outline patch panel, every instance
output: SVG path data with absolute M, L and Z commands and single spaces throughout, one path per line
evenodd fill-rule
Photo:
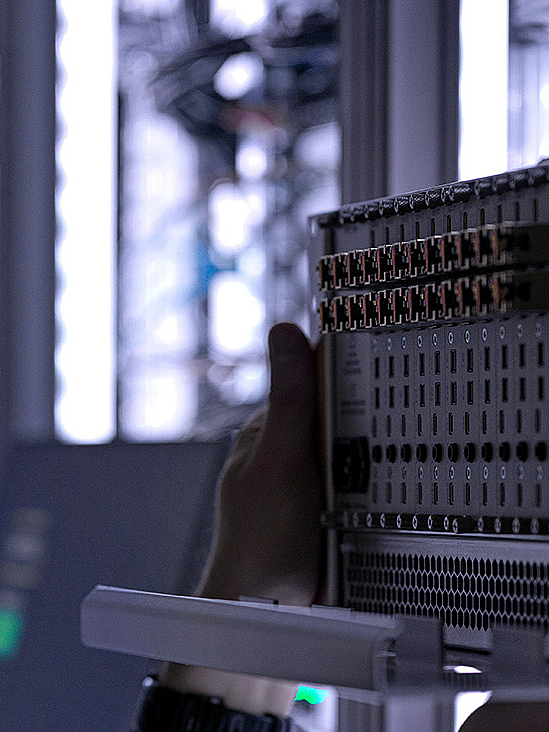
M 460 278 L 422 285 L 379 290 L 358 295 L 340 295 L 322 300 L 319 305 L 320 329 L 322 333 L 339 332 L 388 326 L 458 319 L 545 309 L 549 309 L 549 272 L 527 272 L 499 271 L 494 274 Z
M 549 252 L 545 244 L 549 230 L 549 226 L 541 224 L 528 226 L 509 224 L 487 225 L 479 228 L 404 242 L 399 242 L 374 248 L 323 256 L 319 263 L 320 289 L 325 291 L 368 286 L 388 282 L 449 273 L 506 266 L 516 267 L 549 264 Z
M 533 168 L 354 205 L 312 219 L 313 242 L 321 250 L 317 304 L 326 360 L 332 374 L 325 387 L 329 476 L 330 510 L 323 518 L 325 529 L 335 532 L 338 553 L 334 560 L 340 604 L 360 610 L 442 617 L 453 647 L 483 647 L 487 630 L 508 618 L 523 626 L 539 625 L 549 630 L 547 615 L 535 598 L 504 590 L 520 574 L 549 573 L 549 223 L 549 163 Z M 453 596 L 434 592 L 447 575 L 454 577 Z M 394 571 L 372 573 L 365 565 L 382 561 Z M 398 562 L 418 562 L 417 572 L 395 570 Z M 548 597 L 546 580 L 536 591 Z M 429 563 L 430 570 L 421 576 L 420 563 Z M 505 603 L 505 611 L 493 611 L 495 603 Z M 470 588 L 483 588 L 474 597 Z

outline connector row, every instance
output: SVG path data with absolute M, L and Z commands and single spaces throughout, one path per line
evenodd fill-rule
M 549 225 L 518 226 L 509 222 L 455 232 L 365 249 L 323 256 L 319 261 L 318 269 L 321 290 L 336 290 L 363 287 L 424 276 L 465 271 L 479 268 L 546 263 L 549 259 L 549 249 L 546 244 L 549 234 Z
M 341 295 L 321 300 L 319 307 L 320 329 L 322 333 L 353 331 L 388 326 L 403 325 L 505 313 L 512 311 L 549 309 L 549 272 L 543 271 L 516 274 L 508 271 L 502 271 L 491 274 L 467 277 L 350 295 Z

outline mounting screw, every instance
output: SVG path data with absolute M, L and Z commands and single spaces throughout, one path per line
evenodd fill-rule
M 538 534 L 539 530 L 539 523 L 537 519 L 536 518 L 532 518 L 530 524 L 530 532 L 533 534 Z
M 535 333 L 536 337 L 540 337 L 542 332 L 542 329 L 541 322 L 536 322 L 535 325 Z
M 435 466 L 434 469 L 434 477 L 436 481 L 438 479 L 439 471 L 438 466 Z
M 494 520 L 494 531 L 499 534 L 501 531 L 501 519 L 498 517 L 497 516 Z
M 520 339 L 523 335 L 523 333 L 524 331 L 522 323 L 518 323 L 517 326 L 517 335 Z
M 418 347 L 422 347 L 422 341 L 423 343 L 422 335 L 420 334 L 418 334 L 417 339 L 417 343 Z
M 524 468 L 521 464 L 519 467 L 518 465 L 517 474 L 518 480 L 523 480 L 524 478 Z
M 469 481 L 470 479 L 472 474 L 470 466 L 467 466 L 466 471 L 466 476 Z
M 373 351 L 375 354 L 378 350 L 378 343 L 377 339 L 374 339 L 372 345 Z
M 368 528 L 371 528 L 373 523 L 373 518 L 371 513 L 368 513 L 366 517 L 366 524 Z
M 483 471 L 483 476 L 484 480 L 487 480 L 489 475 L 489 473 L 488 466 L 484 466 Z
M 402 525 L 402 519 L 401 514 L 398 514 L 396 518 L 396 525 L 398 529 L 401 529 Z
M 538 481 L 542 481 L 543 479 L 543 469 L 541 465 L 538 465 L 536 469 L 536 478 Z
M 454 338 L 453 330 L 448 333 L 448 340 L 449 344 L 453 344 Z
M 432 338 L 432 342 L 434 346 L 436 346 L 438 341 L 437 333 L 433 333 Z
M 423 477 L 423 468 L 420 466 L 418 469 L 418 475 L 419 479 L 422 479 Z
M 488 329 L 484 328 L 482 330 L 482 339 L 484 343 L 487 340 L 488 336 L 487 330 Z
M 477 529 L 481 534 L 484 530 L 484 521 L 483 517 L 479 517 L 477 520 Z
M 502 324 L 499 329 L 499 337 L 500 339 L 504 339 L 505 337 L 505 328 Z
M 427 526 L 429 530 L 432 530 L 433 526 L 433 519 L 432 515 L 429 515 L 427 521 Z
M 457 518 L 454 518 L 452 522 L 452 529 L 453 533 L 458 533 L 459 529 L 459 523 Z
M 407 337 L 403 336 L 401 342 L 402 349 L 406 349 L 406 338 Z
M 414 515 L 412 519 L 412 526 L 415 531 L 418 527 L 418 520 L 417 515 Z
M 506 468 L 503 464 L 500 469 L 500 476 L 503 481 L 506 477 Z
M 453 466 L 450 466 L 449 471 L 449 478 L 452 479 L 454 478 L 455 474 L 455 470 Z
M 450 527 L 450 520 L 448 516 L 446 516 L 445 515 L 443 524 L 445 532 L 446 531 L 448 531 Z
M 471 338 L 469 329 L 468 331 L 467 329 L 464 334 L 464 338 L 466 343 L 469 343 Z
M 389 352 L 392 348 L 392 342 L 391 338 L 388 338 L 387 341 L 387 349 Z
M 515 517 L 512 522 L 512 530 L 514 534 L 518 534 L 520 531 L 520 520 L 516 517 Z

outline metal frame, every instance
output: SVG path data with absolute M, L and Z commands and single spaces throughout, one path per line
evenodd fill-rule
M 0 351 L 1 355 L 0 384 L 0 441 L 50 439 L 54 437 L 55 253 L 55 97 L 56 55 L 55 51 L 56 9 L 55 0 L 5 0 L 0 7 L 1 102 L 0 107 L 0 237 Z

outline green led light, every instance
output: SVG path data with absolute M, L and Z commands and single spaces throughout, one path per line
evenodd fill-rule
M 19 611 L 12 608 L 0 608 L 0 660 L 5 660 L 14 657 L 18 650 L 21 641 L 23 628 L 23 616 Z
M 328 695 L 328 691 L 305 686 L 299 686 L 295 699 L 295 701 L 305 701 L 312 705 L 320 703 L 324 701 Z

